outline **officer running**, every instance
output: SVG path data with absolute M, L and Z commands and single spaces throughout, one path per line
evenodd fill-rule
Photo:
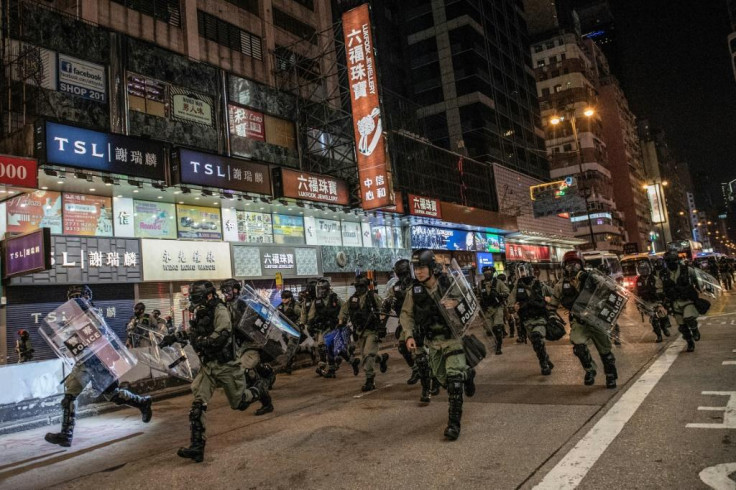
M 701 340 L 697 322 L 698 312 L 694 305 L 694 301 L 698 298 L 697 282 L 695 274 L 691 267 L 680 263 L 677 251 L 669 251 L 664 254 L 665 267 L 660 272 L 660 278 L 662 282 L 662 291 L 665 297 L 670 303 L 673 312 L 680 332 L 687 343 L 687 352 L 693 352 L 695 348 L 695 341 Z
M 332 290 L 328 280 L 322 278 L 317 281 L 315 288 L 315 298 L 308 310 L 303 309 L 300 323 L 306 325 L 309 334 L 316 338 L 319 356 L 319 365 L 316 371 L 317 374 L 326 378 L 335 378 L 337 368 L 334 357 L 328 354 L 324 338 L 325 334 L 337 327 L 339 313 L 342 307 L 342 302 L 336 293 Z
M 127 325 L 126 330 L 127 336 L 126 347 L 130 348 L 145 347 L 149 347 L 151 344 L 149 337 L 149 331 L 155 327 L 152 323 L 150 315 L 145 312 L 145 305 L 141 302 L 137 302 L 134 307 L 134 315 Z
M 406 333 L 406 343 L 409 350 L 414 351 L 426 344 L 428 348 L 428 358 L 432 373 L 447 390 L 449 399 L 448 424 L 444 434 L 447 439 L 456 440 L 460 435 L 463 399 L 463 391 L 469 398 L 475 394 L 475 371 L 467 366 L 461 339 L 454 337 L 453 333 L 442 313 L 442 309 L 455 307 L 456 300 L 444 299 L 446 303 L 441 304 L 442 299 L 451 287 L 451 280 L 442 270 L 431 250 L 421 248 L 412 254 L 412 264 L 415 280 L 411 289 L 407 292 L 401 312 L 400 322 Z
M 670 334 L 669 330 L 670 322 L 666 308 L 661 303 L 661 298 L 663 287 L 661 279 L 656 275 L 652 273 L 650 264 L 646 261 L 643 261 L 638 264 L 638 274 L 635 285 L 635 289 L 636 295 L 644 301 L 654 305 L 654 311 L 651 317 L 651 322 L 656 338 L 657 343 L 663 342 L 662 333 L 669 338 Z
M 345 325 L 349 317 L 353 328 L 353 337 L 357 342 L 356 350 L 360 352 L 362 359 L 355 358 L 351 362 L 354 374 L 357 376 L 361 363 L 366 376 L 365 383 L 360 390 L 364 392 L 375 390 L 375 365 L 380 342 L 386 335 L 385 323 L 380 320 L 379 313 L 382 300 L 378 294 L 369 288 L 371 282 L 365 277 L 359 277 L 354 284 L 355 292 L 342 306 L 338 318 L 339 328 Z M 389 354 L 383 353 L 378 360 L 381 372 L 386 373 Z
M 191 437 L 190 447 L 181 447 L 176 455 L 199 462 L 203 462 L 206 439 L 206 415 L 207 405 L 217 387 L 223 387 L 231 409 L 245 411 L 252 402 L 260 399 L 262 386 L 246 388 L 243 368 L 236 356 L 231 319 L 228 309 L 218 296 L 214 284 L 209 281 L 196 281 L 189 287 L 190 310 L 194 315 L 188 332 L 180 332 L 164 337 L 160 346 L 170 345 L 176 342 L 185 343 L 189 341 L 200 359 L 201 367 L 191 386 L 194 397 L 189 414 Z
M 70 373 L 64 380 L 64 396 L 61 402 L 62 410 L 61 429 L 60 433 L 47 433 L 44 438 L 47 442 L 64 447 L 71 447 L 76 417 L 76 399 L 93 378 L 97 372 L 107 371 L 98 358 L 94 357 L 82 362 L 77 362 Z M 152 419 L 152 400 L 150 396 L 140 396 L 127 390 L 120 389 L 118 381 L 114 381 L 102 394 L 105 399 L 118 405 L 125 404 L 140 410 L 142 421 L 147 424 Z M 78 298 L 85 298 L 93 308 L 94 307 L 92 290 L 87 286 L 70 286 L 67 291 L 67 300 Z
M 484 266 L 482 269 L 483 278 L 478 286 L 479 298 L 481 306 L 484 310 L 486 323 L 485 328 L 487 335 L 494 337 L 496 346 L 495 351 L 496 356 L 502 354 L 502 345 L 505 332 L 504 323 L 505 303 L 510 293 L 509 289 L 504 282 L 495 277 L 496 269 L 492 266 Z
M 306 333 L 300 324 L 299 320 L 301 316 L 301 306 L 295 300 L 292 291 L 285 289 L 280 294 L 281 302 L 277 308 L 281 313 L 299 328 L 301 337 L 289 337 L 287 345 L 287 355 L 284 370 L 287 374 L 291 374 L 293 370 L 293 363 L 300 343 L 305 337 Z

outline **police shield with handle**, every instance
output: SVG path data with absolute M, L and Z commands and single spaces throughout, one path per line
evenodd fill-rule
M 644 320 L 644 313 L 648 316 L 654 332 L 656 336 L 656 342 L 660 344 L 663 340 L 662 334 L 668 337 L 671 335 L 669 329 L 671 325 L 667 309 L 662 303 L 663 298 L 663 285 L 661 280 L 657 275 L 652 273 L 650 262 L 643 261 L 638 264 L 637 269 L 638 273 L 634 289 L 635 293 L 643 302 L 636 304 Z
M 295 299 L 292 291 L 285 289 L 280 294 L 281 304 L 276 308 L 293 323 L 299 325 L 300 337 L 289 337 L 287 348 L 287 358 L 285 363 L 284 372 L 291 375 L 293 369 L 293 363 L 301 341 L 306 340 L 307 333 L 305 328 L 298 323 L 301 316 L 301 305 Z
M 514 309 L 518 313 L 520 321 L 520 328 L 529 333 L 529 337 L 534 351 L 538 359 L 542 376 L 550 375 L 555 365 L 550 361 L 545 345 L 545 340 L 547 336 L 547 330 L 549 319 L 546 297 L 552 295 L 550 288 L 541 282 L 534 276 L 532 266 L 527 263 L 517 263 L 515 269 L 516 279 L 508 299 L 509 303 L 514 305 Z
M 357 344 L 356 351 L 360 352 L 362 359 L 355 358 L 351 362 L 353 368 L 354 376 L 358 374 L 361 363 L 366 376 L 365 383 L 360 390 L 364 392 L 375 390 L 375 365 L 377 359 L 382 373 L 386 372 L 389 355 L 385 353 L 378 357 L 379 344 L 386 334 L 385 322 L 381 321 L 379 314 L 379 309 L 383 301 L 376 292 L 370 289 L 370 282 L 368 278 L 360 276 L 354 283 L 355 293 L 343 304 L 338 317 L 338 329 L 343 328 L 349 318 L 353 329 L 353 337 Z
M 152 321 L 150 315 L 145 312 L 145 305 L 141 302 L 137 302 L 134 307 L 134 315 L 126 326 L 127 339 L 126 344 L 127 348 L 149 347 L 152 343 L 149 336 L 149 331 L 152 330 Z
M 193 315 L 188 332 L 178 332 L 165 336 L 159 347 L 165 347 L 175 342 L 191 344 L 200 359 L 200 369 L 191 386 L 194 397 L 189 414 L 191 437 L 191 445 L 178 449 L 178 456 L 199 462 L 203 461 L 206 438 L 206 414 L 208 403 L 217 387 L 223 387 L 230 406 L 234 410 L 245 411 L 252 402 L 260 399 L 264 386 L 257 386 L 246 388 L 244 370 L 236 355 L 236 348 L 233 338 L 233 330 L 230 313 L 217 294 L 214 284 L 209 281 L 196 281 L 189 286 L 190 311 Z
M 465 327 L 462 322 L 469 324 L 476 320 L 480 309 L 469 285 L 461 284 L 464 279 L 461 270 L 459 275 L 444 273 L 441 264 L 437 263 L 433 251 L 425 249 L 413 251 L 411 263 L 414 277 L 413 285 L 407 292 L 401 311 L 400 322 L 405 332 L 407 348 L 412 351 L 426 347 L 430 367 L 433 375 L 447 389 L 449 400 L 448 424 L 444 434 L 447 439 L 456 440 L 460 435 L 463 398 L 463 391 L 469 398 L 475 394 L 475 371 L 467 365 L 462 336 Z M 429 388 L 423 381 L 422 390 L 422 400 L 429 400 Z M 452 265 L 459 271 L 455 261 Z
M 119 388 L 118 379 L 135 366 L 136 359 L 108 326 L 101 314 L 94 306 L 92 301 L 93 295 L 91 289 L 86 286 L 70 286 L 67 291 L 68 301 L 46 316 L 38 332 L 61 359 L 68 365 L 73 365 L 71 372 L 63 381 L 64 387 L 64 396 L 61 402 L 62 410 L 61 429 L 60 433 L 47 433 L 44 438 L 47 442 L 65 447 L 71 447 L 76 417 L 76 399 L 88 384 L 107 400 L 119 405 L 124 404 L 140 409 L 142 421 L 147 424 L 152 418 L 152 397 L 139 395 Z
M 485 315 L 486 323 L 486 332 L 489 337 L 492 336 L 495 340 L 495 354 L 498 355 L 502 354 L 502 346 L 504 334 L 504 317 L 506 300 L 510 293 L 509 289 L 504 282 L 495 277 L 496 269 L 492 266 L 484 266 L 482 269 L 483 278 L 478 287 L 478 296 Z

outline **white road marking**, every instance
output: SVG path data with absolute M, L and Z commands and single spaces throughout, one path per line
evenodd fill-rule
M 698 407 L 698 410 L 717 411 L 723 411 L 723 422 L 714 424 L 712 423 L 692 423 L 686 424 L 686 428 L 715 429 L 736 429 L 736 391 L 703 391 L 702 395 L 723 396 L 728 396 L 729 398 L 725 407 Z
M 354 398 L 361 398 L 365 396 L 369 395 L 378 391 L 384 388 L 387 388 L 393 385 L 391 384 L 387 384 L 382 387 L 379 387 L 371 391 L 363 393 L 359 395 L 354 395 Z
M 724 361 L 723 360 L 722 365 L 736 365 L 736 361 Z
M 680 338 L 673 342 L 664 352 L 647 370 L 621 397 L 595 425 L 534 488 L 542 490 L 553 489 L 569 489 L 576 488 L 607 448 L 615 439 L 628 421 L 677 358 L 686 343 Z
M 736 463 L 725 463 L 706 468 L 699 473 L 700 480 L 714 490 L 736 490 L 736 482 L 728 476 L 736 471 Z

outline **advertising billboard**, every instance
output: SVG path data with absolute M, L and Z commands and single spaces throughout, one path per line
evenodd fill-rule
M 174 204 L 166 203 L 143 201 L 135 200 L 133 204 L 135 236 L 142 238 L 152 238 L 177 239 L 176 208 Z
M 214 208 L 176 204 L 177 220 L 178 238 L 214 240 L 222 240 L 222 235 L 220 209 Z
M 42 228 L 35 231 L 6 239 L 3 248 L 4 253 L 3 257 L 4 273 L 5 278 L 28 274 L 46 270 L 51 268 L 51 236 L 49 228 Z
M 61 193 L 52 191 L 39 190 L 33 192 L 19 195 L 6 201 L 7 232 L 13 234 L 27 233 L 45 227 L 50 229 L 52 234 L 62 234 L 62 202 Z
M 112 207 L 112 199 L 108 197 L 68 193 L 62 193 L 63 209 L 63 235 L 94 236 L 113 236 Z

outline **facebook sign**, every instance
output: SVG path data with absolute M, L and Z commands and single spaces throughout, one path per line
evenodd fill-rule
M 46 121 L 37 125 L 35 133 L 37 158 L 47 163 L 124 175 L 162 181 L 166 181 L 166 148 L 163 143 L 116 134 L 109 134 Z

